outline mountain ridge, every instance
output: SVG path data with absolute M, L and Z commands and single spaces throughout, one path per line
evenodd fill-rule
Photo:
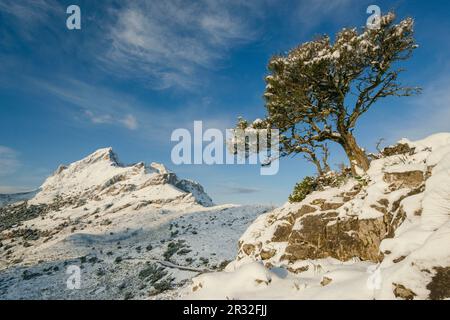
M 60 165 L 54 173 L 44 181 L 35 197 L 29 201 L 33 204 L 47 203 L 56 197 L 61 196 L 79 197 L 83 199 L 100 201 L 108 195 L 123 196 L 126 192 L 131 196 L 147 200 L 151 199 L 169 202 L 182 198 L 188 202 L 195 202 L 204 206 L 212 206 L 213 202 L 199 183 L 189 180 L 178 178 L 176 174 L 167 169 L 163 164 L 153 163 L 147 165 L 143 162 L 127 165 L 121 163 L 116 153 L 111 147 L 99 149 L 80 160 L 67 165 Z

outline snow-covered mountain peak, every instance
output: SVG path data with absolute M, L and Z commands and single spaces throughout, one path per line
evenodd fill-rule
M 83 159 L 79 161 L 78 162 L 78 163 L 87 165 L 92 164 L 99 162 L 105 162 L 114 165 L 119 166 L 120 164 L 118 157 L 114 152 L 111 146 L 107 148 L 102 148 L 97 150 Z
M 102 148 L 84 158 L 67 166 L 62 165 L 45 181 L 36 197 L 32 199 L 32 203 L 49 203 L 60 197 L 65 198 L 75 198 L 80 199 L 84 202 L 93 200 L 97 201 L 104 201 L 108 198 L 115 199 L 128 199 L 130 204 L 141 201 L 152 201 L 167 202 L 183 200 L 189 203 L 197 203 L 208 206 L 213 204 L 211 200 L 198 183 L 178 178 L 175 173 L 171 172 L 162 164 L 152 163 L 148 166 L 141 162 L 131 165 L 124 165 L 119 162 L 118 157 L 111 148 Z
M 150 168 L 156 171 L 161 174 L 166 174 L 171 173 L 164 165 L 159 163 L 153 162 L 150 164 Z

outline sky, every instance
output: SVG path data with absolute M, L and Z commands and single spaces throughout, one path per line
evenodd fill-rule
M 170 141 L 171 133 L 178 128 L 192 129 L 194 120 L 202 120 L 204 128 L 232 129 L 238 115 L 251 119 L 265 116 L 263 95 L 268 62 L 271 56 L 285 53 L 294 47 L 319 35 L 328 34 L 332 37 L 343 27 L 363 27 L 369 15 L 365 11 L 370 4 L 378 5 L 383 13 L 394 9 L 399 19 L 409 17 L 415 18 L 415 33 L 419 48 L 404 66 L 407 70 L 400 79 L 404 84 L 423 87 L 421 96 L 386 99 L 378 103 L 360 119 L 354 132 L 361 146 L 372 152 L 381 137 L 388 146 L 403 137 L 419 139 L 436 132 L 450 131 L 450 23 L 448 16 L 450 5 L 448 1 L 412 1 L 317 0 L 305 1 L 246 0 L 152 1 L 0 0 L 0 194 L 36 189 L 61 164 L 67 164 L 80 159 L 98 149 L 111 146 L 123 163 L 161 162 L 182 177 L 199 181 L 216 203 L 260 203 L 278 205 L 285 202 L 295 183 L 305 176 L 314 174 L 314 167 L 299 156 L 280 160 L 279 174 L 261 177 L 258 165 L 174 165 L 171 160 L 171 151 L 176 143 Z M 81 30 L 71 30 L 66 27 L 67 7 L 74 4 L 81 8 Z M 332 145 L 331 166 L 345 161 L 340 147 Z

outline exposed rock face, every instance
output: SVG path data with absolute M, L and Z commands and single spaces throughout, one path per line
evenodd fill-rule
M 394 236 L 396 230 L 402 223 L 407 216 L 402 202 L 410 197 L 423 193 L 425 180 L 428 176 L 425 171 L 418 170 L 415 165 L 411 171 L 407 166 L 404 172 L 398 169 L 390 171 L 387 165 L 381 176 L 376 172 L 376 181 L 363 183 L 350 179 L 344 187 L 315 192 L 299 204 L 289 204 L 284 207 L 266 215 L 254 224 L 241 239 L 238 260 L 242 259 L 246 256 L 256 260 L 262 259 L 267 265 L 288 265 L 304 260 L 313 260 L 331 257 L 343 261 L 347 261 L 353 258 L 376 262 L 383 261 L 384 255 L 380 250 L 380 245 L 383 240 Z M 393 154 L 404 153 L 413 154 L 414 148 L 402 146 L 399 150 L 391 150 Z M 399 164 L 395 164 L 392 168 L 396 168 Z
M 407 143 L 399 143 L 393 146 L 384 148 L 382 152 L 382 155 L 386 157 L 403 154 L 413 154 L 415 149 L 414 147 L 410 147 Z
M 321 285 L 324 286 L 325 286 L 331 283 L 332 281 L 332 279 L 327 277 L 324 277 L 321 282 Z
M 394 293 L 395 297 L 407 300 L 413 300 L 415 296 L 417 296 L 412 290 L 407 288 L 403 285 L 394 283 Z
M 427 288 L 430 292 L 429 298 L 433 300 L 441 300 L 450 298 L 450 267 L 434 267 L 435 274 L 433 277 L 431 282 L 427 285 Z
M 346 261 L 354 257 L 358 257 L 363 260 L 380 261 L 379 245 L 387 233 L 387 227 L 384 221 L 384 217 L 373 219 L 360 220 L 357 218 L 350 218 L 343 220 L 337 217 L 338 212 L 331 212 L 308 216 L 301 219 L 303 228 L 300 230 L 294 230 L 291 234 L 288 241 L 288 245 L 285 250 L 285 254 L 282 258 L 292 261 L 332 257 L 342 261 Z
M 279 220 L 274 221 L 275 228 L 270 242 L 277 243 L 283 242 L 287 244 L 280 259 L 292 262 L 309 259 L 317 259 L 331 257 L 344 261 L 357 257 L 363 260 L 380 261 L 383 256 L 378 249 L 382 240 L 393 235 L 394 231 L 406 216 L 401 212 L 397 212 L 396 216 L 388 210 L 389 203 L 385 200 L 373 206 L 383 214 L 376 218 L 368 219 L 361 219 L 356 215 L 341 216 L 335 209 L 342 207 L 344 203 L 334 203 L 328 206 L 320 201 L 311 201 L 317 205 L 303 205 L 296 211 L 288 213 Z M 261 243 L 256 244 L 243 244 L 243 252 L 248 255 L 255 255 L 255 248 L 261 247 L 260 254 L 264 261 L 275 256 L 275 250 L 267 248 Z M 267 252 L 272 252 L 268 259 Z
M 396 190 L 404 187 L 409 188 L 416 188 L 422 184 L 424 180 L 424 172 L 417 170 L 413 171 L 386 173 L 385 172 L 384 179 L 389 184 L 391 189 Z

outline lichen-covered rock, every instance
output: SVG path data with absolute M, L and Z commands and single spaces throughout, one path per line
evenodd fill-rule
M 432 280 L 427 286 L 427 288 L 430 292 L 429 298 L 433 300 L 441 300 L 450 298 L 450 267 L 434 267 L 435 274 L 432 279 Z
M 325 286 L 332 282 L 332 279 L 327 277 L 323 277 L 323 278 L 320 284 L 323 286 Z
M 272 250 L 274 249 L 270 250 L 262 250 L 260 253 L 261 259 L 263 260 L 267 260 L 271 258 L 276 254 L 276 250 Z
M 391 172 L 385 173 L 384 178 L 385 181 L 390 184 L 392 190 L 396 190 L 402 188 L 416 188 L 422 184 L 424 180 L 424 172 L 417 170 L 412 171 L 400 172 Z
M 395 297 L 407 300 L 413 300 L 415 296 L 417 296 L 412 290 L 407 288 L 403 285 L 394 283 L 394 293 Z
M 407 143 L 399 143 L 393 146 L 384 148 L 382 152 L 382 155 L 386 157 L 403 154 L 412 154 L 415 150 L 415 148 L 414 147 L 410 147 Z
M 292 231 L 293 224 L 286 222 L 284 222 L 278 226 L 275 231 L 271 240 L 273 242 L 284 242 L 289 240 L 289 237 Z
M 383 217 L 371 219 L 360 220 L 354 217 L 343 219 L 336 217 L 337 213 L 308 216 L 302 219 L 302 229 L 293 231 L 289 239 L 283 258 L 291 261 L 332 257 L 342 261 L 346 261 L 354 257 L 358 257 L 363 260 L 379 261 L 381 258 L 379 250 L 380 243 L 386 236 L 388 228 Z
M 404 158 L 399 160 L 397 154 L 406 152 L 410 157 L 415 148 L 401 146 L 399 150 L 392 150 L 394 154 L 392 158 L 373 160 L 381 164 L 372 168 L 368 175 L 362 179 L 348 179 L 346 183 L 338 187 L 331 187 L 310 194 L 302 202 L 288 204 L 258 219 L 241 238 L 239 259 L 246 256 L 255 260 L 263 259 L 265 264 L 289 266 L 299 261 L 332 258 L 345 261 L 355 258 L 366 261 L 381 262 L 385 256 L 380 250 L 380 245 L 383 240 L 394 237 L 397 229 L 410 213 L 416 215 L 422 209 L 416 206 L 411 213 L 412 205 L 406 207 L 408 200 L 423 194 L 426 180 L 431 174 L 429 168 L 423 162 L 415 163 L 413 158 L 403 165 Z

